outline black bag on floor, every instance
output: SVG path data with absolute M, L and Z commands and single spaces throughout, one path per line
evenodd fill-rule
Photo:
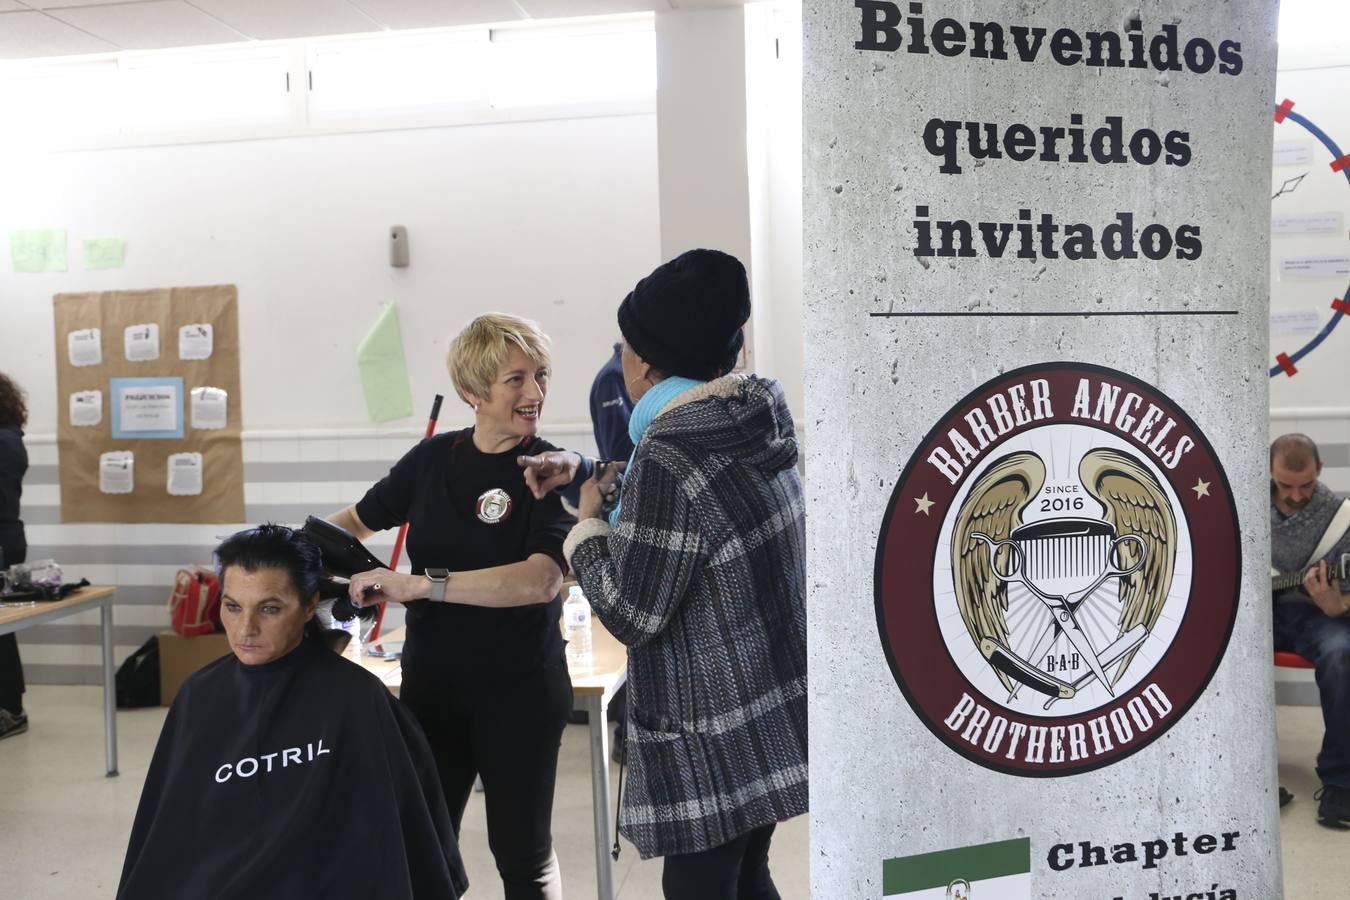
M 115 683 L 116 705 L 121 709 L 157 706 L 160 702 L 160 666 L 158 640 L 157 636 L 151 636 L 143 645 L 123 662 L 116 672 Z

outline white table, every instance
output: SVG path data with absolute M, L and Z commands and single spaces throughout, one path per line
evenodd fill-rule
M 115 681 L 113 659 L 113 607 L 114 587 L 91 586 L 77 590 L 63 600 L 13 603 L 0 603 L 0 635 L 13 633 L 97 607 L 101 612 L 101 632 L 107 777 L 118 776 L 116 726 Z

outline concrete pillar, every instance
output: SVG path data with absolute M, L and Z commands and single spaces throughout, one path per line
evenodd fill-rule
M 750 252 L 749 188 L 746 162 L 745 53 L 744 10 L 738 7 L 661 12 L 656 17 L 658 88 L 657 94 L 661 243 L 664 260 L 695 247 L 713 247 L 736 255 L 748 264 Z
M 807 439 L 803 425 L 802 288 L 802 209 L 801 4 L 795 0 L 767 0 L 746 5 L 748 155 L 749 159 L 754 350 L 756 372 L 779 379 L 798 424 L 799 439 Z
M 1271 680 L 1266 473 L 1268 196 L 1276 11 L 1271 0 L 1165 0 L 1140 6 L 995 0 L 953 5 L 860 1 L 806 6 L 804 71 L 806 388 L 812 799 L 813 897 L 1111 898 L 1281 896 Z
M 753 277 L 749 178 L 747 168 L 747 149 L 745 12 L 739 7 L 658 12 L 656 19 L 658 85 L 657 108 L 661 242 L 663 261 L 692 248 L 705 247 L 719 249 L 739 257 Z M 747 326 L 747 367 L 754 368 L 754 322 Z

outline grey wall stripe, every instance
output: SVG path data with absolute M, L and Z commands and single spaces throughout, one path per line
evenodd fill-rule
M 54 558 L 63 566 L 86 565 L 163 565 L 210 564 L 215 543 L 198 545 L 47 545 L 30 550 L 29 556 L 37 559 L 40 550 L 40 556 Z
M 345 460 L 341 461 L 295 462 L 246 462 L 244 469 L 245 481 L 251 483 L 273 482 L 296 483 L 323 481 L 346 481 L 374 483 L 387 475 L 394 461 L 368 460 Z M 24 478 L 24 485 L 55 485 L 59 483 L 59 468 L 54 465 L 35 465 L 30 467 Z
M 250 483 L 269 482 L 298 483 L 303 482 L 330 481 L 368 482 L 372 485 L 389 473 L 393 461 L 363 460 L 347 460 L 343 461 L 304 462 L 254 462 L 245 465 L 245 480 Z M 351 502 L 355 502 L 360 497 L 354 497 Z
M 1320 695 L 1314 681 L 1277 681 L 1275 685 L 1276 701 L 1278 705 L 1320 706 Z
M 297 462 L 253 462 L 245 465 L 245 482 L 252 483 L 361 482 L 373 484 L 388 474 L 392 462 L 372 460 L 350 460 L 345 461 Z M 1350 443 L 1323 443 L 1318 446 L 1324 465 L 1330 468 L 1350 468 Z M 53 465 L 34 465 L 29 468 L 23 484 L 34 486 L 59 484 L 58 467 Z M 34 524 L 55 524 L 50 522 L 38 522 L 34 520 Z M 353 497 L 350 502 L 356 502 L 360 497 Z
M 35 506 L 28 504 L 23 504 L 20 511 L 22 520 L 27 525 L 61 525 L 59 506 Z
M 282 524 L 301 525 L 308 515 L 326 516 L 342 507 L 329 504 L 262 504 L 247 506 L 245 511 L 248 524 L 267 522 Z M 354 503 L 361 498 L 357 497 L 346 502 Z
M 52 623 L 27 629 L 17 633 L 20 646 L 31 644 L 54 645 L 52 644 L 98 646 L 101 641 L 101 625 Z M 166 609 L 164 627 L 137 625 L 118 625 L 114 619 L 114 646 L 138 646 L 150 636 L 168 628 L 169 617 Z M 118 658 L 114 661 L 119 665 L 122 660 Z
M 117 623 L 116 608 L 124 606 L 162 606 L 167 610 L 172 587 L 170 583 L 150 585 L 115 585 L 114 608 L 114 623 Z
M 114 623 L 116 624 L 116 607 L 131 605 L 162 605 L 167 609 L 168 601 L 172 588 L 171 584 L 166 583 L 162 585 L 115 585 L 116 592 L 113 599 L 114 607 Z
M 34 684 L 79 685 L 102 685 L 102 667 L 95 665 L 91 666 L 54 664 L 25 664 L 25 676 L 27 681 Z
M 254 462 L 245 464 L 245 481 L 251 483 L 360 482 L 374 483 L 388 474 L 393 461 L 366 460 L 348 460 L 344 461 L 299 462 Z M 1325 466 L 1332 468 L 1350 468 L 1350 443 L 1323 443 L 1318 446 Z M 58 467 L 54 465 L 34 465 L 29 468 L 24 480 L 25 485 L 55 485 L 59 483 Z M 355 502 L 360 497 L 353 497 L 350 502 Z
M 25 663 L 25 677 L 31 684 L 86 685 L 97 685 L 102 683 L 102 670 L 99 664 L 84 665 L 31 664 Z M 1319 706 L 1319 697 L 1315 684 L 1307 682 L 1277 684 L 1277 701 L 1283 705 Z M 153 629 L 145 629 L 145 635 L 139 640 L 129 640 L 124 643 L 139 645 Z M 32 629 L 19 634 L 21 642 L 40 629 Z M 120 665 L 122 659 L 117 659 L 116 664 Z M 98 640 L 96 635 L 91 642 Z M 118 713 L 125 714 L 126 710 Z
M 1350 444 L 1336 443 L 1338 444 L 1319 444 L 1319 453 L 1325 466 L 1333 468 L 1342 468 L 1350 466 Z
M 221 528 L 228 531 L 232 525 L 242 525 L 269 522 L 298 525 L 309 515 L 325 516 L 340 508 L 342 500 L 328 503 L 302 504 L 258 504 L 247 506 L 245 512 L 247 523 L 221 523 Z M 23 521 L 29 525 L 61 525 L 59 507 L 54 506 L 24 506 L 21 511 Z M 353 503 L 362 498 L 354 497 L 344 502 Z
M 161 585 L 116 585 L 116 593 L 114 597 L 114 623 L 116 623 L 116 606 L 129 605 L 162 605 L 167 609 L 172 587 L 171 583 Z
M 32 465 L 28 469 L 23 480 L 24 485 L 50 485 L 59 483 L 58 465 Z
M 112 544 L 90 545 L 68 545 L 36 544 L 30 545 L 28 555 L 30 560 L 52 558 L 67 568 L 83 565 L 168 565 L 179 566 L 194 565 L 211 566 L 213 552 L 217 542 L 213 540 L 209 543 L 189 545 L 124 545 Z M 376 556 L 381 555 L 382 545 L 374 541 L 366 541 Z M 219 536 L 223 539 L 227 534 L 230 526 L 224 526 Z M 73 568 L 69 574 L 78 576 L 79 572 Z

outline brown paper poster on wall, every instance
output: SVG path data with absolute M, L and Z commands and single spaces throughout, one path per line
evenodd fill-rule
M 58 432 L 62 522 L 242 523 L 244 516 L 237 289 L 231 285 L 61 294 L 54 297 L 59 414 Z M 111 494 L 100 480 L 100 461 L 105 453 L 132 452 L 130 492 Z M 199 494 L 193 476 L 169 491 L 169 458 L 176 454 L 201 454 Z M 171 385 L 161 404 L 135 395 L 125 379 L 146 379 Z M 75 394 L 96 391 L 102 408 L 86 414 L 82 421 L 98 420 L 95 425 L 73 425 Z M 204 405 L 194 423 L 192 390 L 205 387 L 217 390 L 207 400 L 224 395 L 224 419 Z M 154 353 L 153 328 L 158 327 L 158 353 Z M 97 341 L 89 330 L 98 329 Z

